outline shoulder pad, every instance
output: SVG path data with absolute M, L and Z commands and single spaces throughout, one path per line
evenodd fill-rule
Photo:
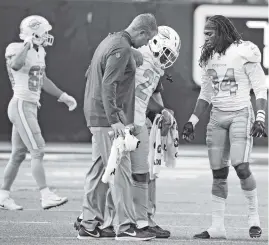
M 23 45 L 23 43 L 10 43 L 7 47 L 5 53 L 5 57 L 8 58 L 14 56 Z
M 261 53 L 258 47 L 253 43 L 249 41 L 243 41 L 242 43 L 238 45 L 237 49 L 238 53 L 242 58 L 245 62 L 245 63 L 250 62 L 261 62 Z

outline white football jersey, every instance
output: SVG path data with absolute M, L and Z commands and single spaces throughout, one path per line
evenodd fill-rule
M 248 75 L 245 64 L 249 62 L 256 63 L 261 62 L 261 54 L 257 46 L 251 42 L 243 40 L 241 44 L 232 44 L 226 51 L 225 55 L 220 55 L 216 52 L 209 61 L 203 72 L 201 91 L 199 98 L 204 99 L 212 103 L 213 106 L 225 111 L 230 111 L 239 110 L 251 104 L 250 97 L 250 92 L 252 85 Z M 260 82 L 262 87 L 265 83 L 265 80 Z
M 45 57 L 46 53 L 43 47 L 40 45 L 37 52 L 33 47 L 28 52 L 26 58 L 25 63 L 21 69 L 17 71 L 13 70 L 10 66 L 10 58 L 18 53 L 23 47 L 24 43 L 10 43 L 6 49 L 6 53 L 5 54 L 8 74 L 11 82 L 14 93 L 14 97 L 27 101 L 34 102 L 39 102 L 40 97 L 41 89 L 43 85 L 43 79 L 45 68 Z
M 142 46 L 139 50 L 143 56 L 143 65 L 136 68 L 135 85 L 135 114 L 134 121 L 136 125 L 143 126 L 146 122 L 146 112 L 150 98 L 156 89 L 159 83 L 160 77 L 164 75 L 164 71 L 160 68 L 160 64 L 158 60 L 153 55 L 149 47 L 150 46 Z

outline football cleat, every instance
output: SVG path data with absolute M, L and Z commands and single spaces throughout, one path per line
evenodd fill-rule
M 249 233 L 250 237 L 253 238 L 258 238 L 260 237 L 262 233 L 262 229 L 258 226 L 252 226 L 251 228 L 250 226 Z
M 0 205 L 0 209 L 11 210 L 21 210 L 24 208 L 21 206 L 17 205 L 13 199 L 9 197 L 6 198 L 2 200 L 1 199 Z
M 69 201 L 68 200 L 67 197 L 60 197 L 54 193 L 52 192 L 49 193 L 49 194 L 41 198 L 41 204 L 43 209 L 49 209 L 55 207 L 60 206 L 64 204 Z

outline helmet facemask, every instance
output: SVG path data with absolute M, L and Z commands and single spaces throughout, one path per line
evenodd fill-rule
M 37 45 L 48 46 L 52 46 L 54 41 L 54 37 L 51 35 L 47 33 L 49 32 L 46 32 L 41 35 L 41 36 L 36 33 L 33 33 L 33 43 Z
M 154 56 L 159 59 L 161 66 L 162 69 L 166 69 L 174 64 L 178 57 L 178 54 L 174 52 L 169 48 L 165 47 L 164 46 L 160 52 L 153 52 Z

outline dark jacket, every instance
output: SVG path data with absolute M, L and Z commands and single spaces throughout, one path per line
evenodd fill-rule
M 108 127 L 112 124 L 116 123 L 120 121 L 126 125 L 133 123 L 134 119 L 135 91 L 135 78 L 136 64 L 131 51 L 131 38 L 126 31 L 110 34 L 99 44 L 94 54 L 89 68 L 87 74 L 87 80 L 84 99 L 84 113 L 88 127 Z

